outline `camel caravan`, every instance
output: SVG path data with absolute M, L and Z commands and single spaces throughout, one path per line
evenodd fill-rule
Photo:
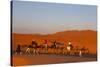
M 22 54 L 29 55 L 42 54 L 53 54 L 66 55 L 74 55 L 78 56 L 76 55 L 80 56 L 89 54 L 89 49 L 84 47 L 80 48 L 79 46 L 75 47 L 73 45 L 70 41 L 65 45 L 67 46 L 62 47 L 60 47 L 64 45 L 64 44 L 60 42 L 55 41 L 51 41 L 52 44 L 49 46 L 48 45 L 48 41 L 46 40 L 43 41 L 45 42 L 41 45 L 40 45 L 34 40 L 33 39 L 30 45 L 19 45 L 21 44 L 17 45 L 17 47 L 15 51 L 13 51 L 13 54 L 22 55 Z

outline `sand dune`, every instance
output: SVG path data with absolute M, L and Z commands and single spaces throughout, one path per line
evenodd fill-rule
M 96 31 L 88 30 L 82 30 L 80 31 L 76 30 L 72 30 L 70 31 L 65 31 L 59 32 L 52 34 L 43 35 L 35 34 L 24 34 L 12 33 L 12 40 L 13 50 L 17 47 L 15 46 L 19 44 L 23 45 L 27 45 L 31 44 L 31 42 L 33 39 L 37 41 L 35 42 L 38 42 L 38 44 L 42 44 L 44 41 L 44 39 L 51 40 L 56 40 L 65 44 L 67 44 L 69 40 L 70 41 L 71 41 L 73 45 L 74 46 L 78 46 L 83 47 L 84 46 L 88 48 L 89 48 L 90 52 L 95 53 L 96 53 L 97 39 L 97 32 Z M 50 41 L 49 44 L 50 45 L 51 45 Z
M 19 44 L 22 45 L 27 45 L 31 44 L 31 42 L 33 39 L 37 41 L 36 42 L 39 44 L 41 44 L 45 41 L 43 40 L 46 39 L 49 41 L 50 40 L 56 40 L 65 44 L 67 44 L 69 40 L 70 41 L 71 41 L 74 47 L 77 46 L 83 47 L 84 46 L 88 48 L 89 48 L 90 52 L 94 54 L 96 54 L 97 40 L 97 33 L 96 31 L 86 30 L 79 31 L 75 30 L 71 31 L 65 31 L 59 32 L 52 34 L 43 35 L 35 34 L 24 34 L 12 33 L 12 42 L 13 50 L 15 50 L 17 45 Z M 92 58 L 88 57 L 73 57 L 61 56 L 45 55 L 38 55 L 34 56 L 36 55 L 30 56 L 26 56 L 22 55 L 24 56 L 17 55 L 19 56 L 13 55 L 12 60 L 13 60 L 12 63 L 14 66 L 25 65 L 32 65 L 41 64 L 45 64 L 60 63 L 64 63 L 77 62 L 92 61 L 96 61 L 97 59 L 96 57 Z M 51 45 L 50 41 L 49 44 L 50 45 Z

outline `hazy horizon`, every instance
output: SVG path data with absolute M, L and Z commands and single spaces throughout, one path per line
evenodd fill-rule
M 29 34 L 50 34 L 62 31 L 71 30 L 92 30 L 97 31 L 97 7 L 93 5 L 83 5 L 67 4 L 63 4 L 53 3 L 37 2 L 33 2 L 17 1 L 13 1 L 13 13 L 12 18 L 13 16 L 13 21 L 12 32 Z

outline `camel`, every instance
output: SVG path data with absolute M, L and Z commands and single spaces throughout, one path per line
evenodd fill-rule
M 49 53 L 58 54 L 71 55 L 79 55 L 80 57 L 85 54 L 89 54 L 89 49 L 84 47 L 80 48 L 79 46 L 75 47 L 74 48 L 71 42 L 68 42 L 68 43 L 65 48 L 64 46 L 62 48 L 62 45 L 64 45 L 63 43 L 55 41 L 51 41 L 52 43 L 51 47 L 50 45 L 49 47 L 47 43 L 44 43 L 40 45 L 35 41 L 33 40 L 30 45 L 23 45 L 25 46 L 18 45 L 16 50 L 15 53 L 18 54 L 23 54 L 21 53 L 26 54 L 30 54 L 28 55 L 34 54 L 38 54 L 43 53 L 41 54 L 45 53 Z M 61 44 L 61 48 L 60 46 Z M 50 51 L 49 52 L 49 50 L 50 50 Z M 50 52 L 51 51 L 53 52 Z
M 34 54 L 38 53 L 36 50 L 38 46 L 38 44 L 34 41 L 32 41 L 31 45 L 27 46 L 27 48 L 25 52 L 26 53 L 30 54 L 34 53 Z
M 71 42 L 68 42 L 68 45 L 66 47 L 67 50 L 67 54 L 70 55 L 72 50 L 73 50 L 73 46 Z

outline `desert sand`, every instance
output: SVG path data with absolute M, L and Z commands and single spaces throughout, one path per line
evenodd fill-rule
M 69 63 L 82 62 L 88 62 L 92 61 L 92 62 L 97 60 L 96 56 L 91 57 L 91 56 L 86 57 L 82 56 L 84 57 L 75 56 L 77 57 L 73 56 L 59 55 L 47 55 L 41 54 L 43 55 L 27 55 L 29 56 L 25 55 L 19 55 L 21 56 L 17 55 L 19 56 L 15 55 L 13 57 L 13 66 L 19 66 L 32 65 L 37 65 L 46 64 L 50 64 L 63 63 Z
M 97 31 L 87 30 L 82 30 L 80 31 L 76 30 L 73 30 L 69 31 L 64 31 L 51 34 L 44 35 L 38 34 L 26 34 L 12 33 L 12 46 L 13 48 L 11 49 L 15 50 L 17 45 L 19 44 L 22 45 L 30 45 L 32 40 L 35 39 L 38 44 L 42 44 L 44 41 L 44 39 L 49 40 L 56 40 L 65 44 L 66 44 L 70 41 L 71 41 L 73 46 L 75 47 L 76 46 L 82 47 L 85 46 L 87 48 L 89 48 L 90 53 L 95 54 L 97 54 Z M 83 58 L 77 57 L 73 57 L 57 56 L 52 56 L 54 57 L 48 56 L 50 57 L 46 56 L 39 55 L 37 56 L 16 56 L 16 55 L 12 57 L 13 62 L 12 60 L 13 65 L 29 65 L 33 64 L 31 65 L 38 64 L 45 64 L 60 63 L 64 63 L 68 62 L 67 63 L 71 62 L 75 62 L 88 61 L 96 61 L 96 56 L 95 58 L 81 57 Z M 50 41 L 49 44 L 50 45 L 51 45 Z
M 45 39 L 49 41 L 50 40 L 54 40 L 64 43 L 65 45 L 69 43 L 67 42 L 71 41 L 74 47 L 76 46 L 83 47 L 83 46 L 89 48 L 90 52 L 95 53 L 96 53 L 97 41 L 97 32 L 96 31 L 88 30 L 76 31 L 78 30 L 75 30 L 71 31 L 67 31 L 59 32 L 52 34 L 43 35 L 37 34 L 24 34 L 12 33 L 12 44 L 13 50 L 17 48 L 16 47 L 18 44 L 23 45 L 30 45 L 32 40 L 34 39 L 34 41 L 35 39 L 38 44 L 43 44 L 43 43 Z M 49 44 L 50 45 L 51 45 L 50 41 Z

